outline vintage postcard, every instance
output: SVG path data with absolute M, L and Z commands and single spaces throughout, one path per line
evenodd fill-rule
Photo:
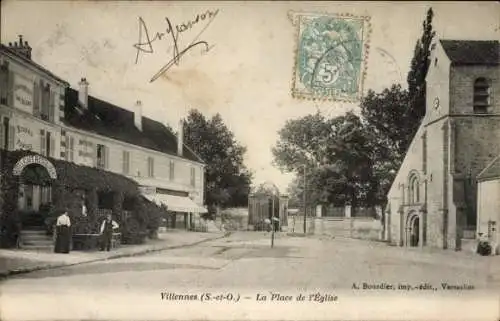
M 497 2 L 181 1 L 39 1 L 3 0 L 0 5 L 0 320 L 469 320 L 499 321 L 500 315 L 500 7 Z

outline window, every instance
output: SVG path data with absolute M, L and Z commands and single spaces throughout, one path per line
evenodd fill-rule
M 66 136 L 66 144 L 65 142 L 66 148 L 66 152 L 65 157 L 67 161 L 74 161 L 74 137 L 68 136 Z
M 0 103 L 6 105 L 8 104 L 8 98 L 9 88 L 9 71 L 8 62 L 3 62 L 0 66 Z
M 46 137 L 45 135 L 46 141 L 46 155 L 50 157 L 52 155 L 50 154 L 51 148 L 51 134 L 50 132 L 46 132 Z
M 96 165 L 98 168 L 105 169 L 107 168 L 107 147 L 101 144 L 97 144 L 96 157 Z
M 175 162 L 171 160 L 170 162 L 169 169 L 169 178 L 170 180 L 174 180 L 175 178 Z
M 490 105 L 490 89 L 488 80 L 484 78 L 477 78 L 474 83 L 474 92 L 473 101 L 474 113 L 486 113 L 489 105 Z
M 49 100 L 48 113 L 48 117 L 49 121 L 53 122 L 54 121 L 55 103 L 56 92 L 52 91 L 50 91 L 49 94 Z
M 193 166 L 191 169 L 191 172 L 190 183 L 192 187 L 195 187 L 196 183 L 196 170 Z
M 417 176 L 418 175 L 412 175 L 409 181 L 409 203 L 412 204 L 419 203 L 419 180 Z
M 130 153 L 127 151 L 123 151 L 123 173 L 125 174 L 129 174 L 130 170 Z
M 34 81 L 33 92 L 33 115 L 36 117 L 40 117 L 40 108 L 41 88 L 41 84 L 36 80 Z
M 154 158 L 152 157 L 148 157 L 148 176 L 150 177 L 154 177 Z
M 41 96 L 41 118 L 44 120 L 49 121 L 50 117 L 50 112 L 49 112 L 51 101 L 51 93 L 50 86 L 49 84 L 45 84 L 42 91 Z
M 51 133 L 42 129 L 41 131 L 40 129 L 40 151 L 43 156 L 52 157 L 54 154 L 54 147 L 55 147 L 53 139 Z
M 12 140 L 10 136 L 10 130 L 9 132 L 10 125 L 9 118 L 5 117 L 2 122 L 2 139 L 1 143 L 2 143 L 1 148 L 5 149 L 5 150 L 9 149 L 9 140 Z

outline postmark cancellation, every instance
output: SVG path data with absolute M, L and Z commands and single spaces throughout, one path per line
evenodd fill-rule
M 345 14 L 289 12 L 289 17 L 296 29 L 296 44 L 291 93 L 294 98 L 313 100 L 329 100 L 355 102 L 361 98 L 363 91 L 363 84 L 366 73 L 366 65 L 369 49 L 369 40 L 371 31 L 370 16 L 357 16 Z

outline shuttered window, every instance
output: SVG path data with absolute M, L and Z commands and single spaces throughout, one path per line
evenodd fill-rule
M 41 129 L 40 134 L 40 151 L 43 156 L 52 157 L 55 155 L 54 148 L 55 150 L 55 142 L 53 137 L 50 132 Z
M 9 106 L 13 106 L 13 97 L 14 79 L 14 73 L 10 70 L 8 70 L 8 77 L 7 81 L 8 85 L 7 94 L 7 101 Z
M 3 119 L 0 116 L 0 149 L 3 149 L 5 145 L 5 144 L 4 137 L 5 139 L 4 130 Z
M 97 144 L 96 149 L 96 166 L 99 168 L 105 169 L 106 167 L 106 157 L 107 155 L 106 148 L 105 146 L 101 144 Z
M 46 156 L 46 141 L 45 132 L 44 130 L 40 130 L 40 151 L 41 155 Z
M 66 152 L 65 157 L 67 161 L 74 161 L 74 137 L 70 136 L 66 136 L 65 142 L 66 148 Z
M 174 161 L 171 160 L 169 166 L 169 178 L 170 180 L 174 180 L 175 178 L 175 165 Z
M 33 114 L 35 117 L 39 117 L 40 115 L 40 87 L 38 82 L 36 81 L 34 82 L 33 101 Z
M 55 140 L 54 136 L 52 136 L 50 132 L 47 132 L 48 141 L 49 147 L 47 151 L 49 157 L 54 157 L 55 155 Z
M 129 174 L 130 170 L 130 153 L 127 151 L 123 151 L 123 173 L 125 174 Z
M 104 149 L 105 154 L 103 155 L 105 155 L 104 162 L 104 167 L 105 169 L 109 169 L 109 158 L 110 160 L 109 151 L 110 151 L 109 147 L 105 146 Z
M 0 103 L 6 105 L 8 104 L 8 99 L 9 80 L 8 82 L 9 73 L 8 62 L 2 62 L 0 66 Z
M 154 177 L 154 158 L 152 157 L 148 157 L 148 176 L 150 177 Z
M 8 143 L 8 148 L 11 152 L 12 151 L 15 149 L 15 135 L 16 131 L 15 130 L 15 126 L 11 125 L 9 125 Z
M 49 121 L 53 122 L 54 121 L 55 107 L 55 102 L 56 92 L 52 91 L 50 91 L 49 94 L 49 102 L 48 117 Z
M 191 169 L 190 176 L 190 183 L 192 187 L 195 187 L 196 185 L 196 170 L 193 166 Z
M 50 96 L 50 86 L 49 84 L 45 84 L 42 91 L 41 96 L 42 94 L 41 105 L 41 118 L 44 120 L 48 121 L 49 120 L 49 116 Z

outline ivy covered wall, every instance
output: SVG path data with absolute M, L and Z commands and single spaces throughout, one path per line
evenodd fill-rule
M 51 181 L 52 191 L 52 202 L 47 212 L 46 223 L 49 229 L 61 213 L 67 209 L 72 222 L 74 234 L 98 233 L 99 225 L 106 213 L 112 213 L 115 219 L 119 224 L 126 243 L 138 243 L 146 235 L 152 235 L 159 226 L 160 217 L 164 214 L 162 209 L 141 196 L 136 182 L 121 175 L 97 169 L 47 157 L 28 151 L 14 151 L 10 152 L 2 150 L 0 158 L 1 168 L 0 226 L 2 234 L 2 246 L 7 247 L 15 246 L 19 231 L 23 228 L 18 209 L 18 203 L 20 176 L 16 176 L 13 171 L 17 162 L 27 156 L 34 156 L 47 160 L 54 166 L 57 178 Z M 99 194 L 108 196 L 112 205 L 108 210 L 99 210 Z M 126 197 L 129 204 L 128 215 L 124 215 L 123 204 Z M 87 216 L 82 215 L 82 203 L 87 207 Z M 38 183 L 31 178 L 29 183 L 34 184 Z

